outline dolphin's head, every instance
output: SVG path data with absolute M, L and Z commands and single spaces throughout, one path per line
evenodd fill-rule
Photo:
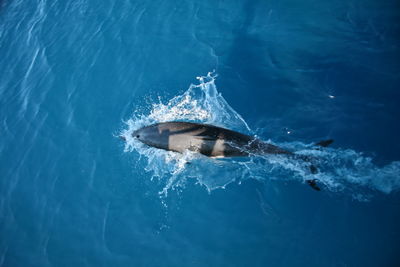
M 132 137 L 145 144 L 151 146 L 164 149 L 168 149 L 168 142 L 169 132 L 167 131 L 161 131 L 158 126 L 157 124 L 153 125 L 152 125 L 141 128 L 137 130 L 132 133 Z

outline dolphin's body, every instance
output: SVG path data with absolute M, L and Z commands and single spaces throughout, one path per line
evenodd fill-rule
M 182 153 L 186 150 L 197 152 L 210 157 L 229 157 L 248 156 L 254 154 L 282 154 L 293 155 L 293 153 L 285 150 L 274 145 L 266 143 L 254 137 L 230 130 L 212 125 L 187 122 L 163 122 L 144 127 L 133 132 L 132 136 L 147 145 L 165 150 L 174 151 Z
M 291 152 L 274 145 L 264 142 L 254 137 L 224 128 L 206 124 L 187 122 L 165 122 L 155 124 L 141 128 L 133 132 L 132 136 L 143 143 L 149 146 L 170 151 L 173 151 L 182 153 L 187 150 L 200 153 L 210 157 L 240 157 L 254 155 L 265 155 L 269 154 L 284 155 L 304 161 L 308 166 L 312 174 L 317 173 L 317 168 L 311 163 L 312 158 Z M 314 178 L 306 181 L 314 190 L 320 190 Z M 334 141 L 330 139 L 319 142 L 315 146 L 326 147 Z

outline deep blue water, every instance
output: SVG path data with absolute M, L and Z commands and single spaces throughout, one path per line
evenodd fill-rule
M 400 63 L 400 4 L 397 0 L 319 1 L 308 0 L 260 1 L 91 1 L 3 0 L 0 6 L 0 266 L 400 266 L 400 148 L 399 137 Z M 314 191 L 305 182 L 309 175 L 302 172 L 302 167 L 279 158 L 260 158 L 219 160 L 187 155 L 182 156 L 147 148 L 135 143 L 125 144 L 117 137 L 147 123 L 177 119 L 208 122 L 253 134 L 287 148 L 315 154 L 320 158 L 320 171 L 317 175 L 322 191 Z M 327 138 L 336 139 L 330 149 L 314 150 L 308 145 Z M 214 78 L 195 79 L 214 70 Z

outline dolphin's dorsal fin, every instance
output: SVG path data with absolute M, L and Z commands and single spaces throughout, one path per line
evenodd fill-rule
M 333 143 L 335 141 L 332 139 L 326 139 L 328 140 L 323 140 L 314 144 L 315 146 L 326 147 Z

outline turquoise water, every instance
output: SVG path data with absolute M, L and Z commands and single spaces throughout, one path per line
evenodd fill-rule
M 398 266 L 400 233 L 400 161 L 398 135 L 400 60 L 400 9 L 397 1 L 278 1 L 85 1 L 7 0 L 0 3 L 0 266 Z M 189 153 L 182 155 L 146 147 L 129 139 L 125 144 L 119 138 L 146 124 L 170 120 L 183 120 L 211 123 L 254 135 L 288 149 L 318 158 L 320 192 L 313 190 L 304 182 L 311 177 L 298 162 L 278 157 L 258 157 L 216 160 Z M 336 139 L 329 148 L 317 150 L 310 145 L 326 138 Z

